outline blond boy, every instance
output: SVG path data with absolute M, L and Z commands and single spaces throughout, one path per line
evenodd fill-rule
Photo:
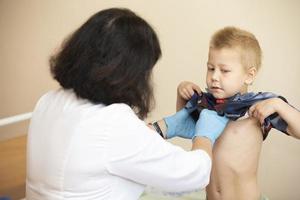
M 214 145 L 213 154 L 213 164 L 210 183 L 207 189 L 207 200 L 256 200 L 261 198 L 260 192 L 257 182 L 257 170 L 262 141 L 262 135 L 259 122 L 253 118 L 247 118 L 230 122 L 225 129 L 223 133 Z M 207 66 L 207 72 L 206 81 L 208 92 L 212 94 L 216 99 L 225 99 L 239 93 L 243 94 L 248 92 L 248 86 L 252 84 L 257 72 L 261 66 L 261 57 L 262 53 L 259 43 L 253 34 L 235 27 L 225 27 L 214 34 L 210 42 Z M 196 84 L 189 82 L 183 82 L 178 86 L 177 105 L 177 110 L 181 109 L 191 97 L 195 91 L 201 94 L 201 90 Z

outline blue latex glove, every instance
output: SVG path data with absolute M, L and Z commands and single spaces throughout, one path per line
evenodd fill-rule
M 220 116 L 214 111 L 206 109 L 203 109 L 200 114 L 198 121 L 196 122 L 195 133 L 194 137 L 199 136 L 206 137 L 211 140 L 214 145 L 215 140 L 220 136 L 227 124 L 229 120 L 228 118 L 224 116 Z
M 195 133 L 195 126 L 196 124 L 192 117 L 191 118 L 190 113 L 194 110 L 190 110 L 188 109 L 184 108 L 182 109 L 173 115 L 165 118 L 164 119 L 165 122 L 167 127 L 167 131 L 166 133 L 167 139 L 173 138 L 173 137 L 177 136 L 189 139 L 192 139 Z

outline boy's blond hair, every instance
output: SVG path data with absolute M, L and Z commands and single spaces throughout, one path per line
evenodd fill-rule
M 258 70 L 259 70 L 261 66 L 262 52 L 258 41 L 255 36 L 251 33 L 247 31 L 234 27 L 226 27 L 216 32 L 215 32 L 211 39 L 210 44 L 210 48 L 220 49 L 225 48 L 239 48 L 240 51 L 241 49 L 241 57 L 242 63 L 247 69 L 251 67 L 255 67 L 257 71 Z

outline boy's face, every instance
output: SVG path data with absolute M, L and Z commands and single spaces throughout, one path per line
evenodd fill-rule
M 247 92 L 247 85 L 251 83 L 253 77 L 249 77 L 249 74 L 245 68 L 242 64 L 241 53 L 238 48 L 224 48 L 218 49 L 210 48 L 209 52 L 209 56 L 207 66 L 207 70 L 206 83 L 209 91 L 214 97 L 219 99 L 231 97 L 237 93 L 243 93 Z

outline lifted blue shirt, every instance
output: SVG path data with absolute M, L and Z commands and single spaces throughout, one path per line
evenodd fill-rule
M 215 110 L 219 115 L 228 117 L 231 120 L 236 120 L 241 117 L 244 116 L 250 107 L 257 102 L 267 99 L 276 97 L 281 98 L 283 101 L 288 102 L 284 97 L 268 92 L 264 92 L 254 93 L 252 92 L 241 95 L 240 93 L 226 99 L 218 99 L 214 98 L 212 94 L 202 92 L 199 96 L 196 92 L 184 107 L 189 110 L 194 110 L 190 113 L 195 121 L 198 120 L 201 110 L 204 109 Z M 287 124 L 277 113 L 273 113 L 273 114 L 269 116 L 264 120 L 264 124 L 262 126 L 263 135 L 263 139 L 265 139 L 272 127 L 288 135 L 287 130 Z

